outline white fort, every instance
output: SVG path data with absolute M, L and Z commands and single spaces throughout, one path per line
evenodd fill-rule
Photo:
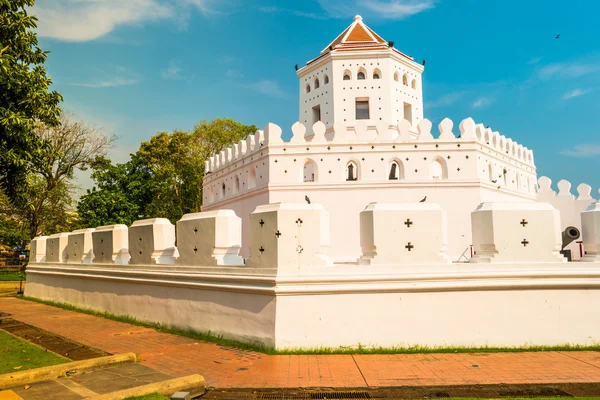
M 349 27 L 297 73 L 300 85 L 300 115 L 289 142 L 282 141 L 282 129 L 272 124 L 209 159 L 203 186 L 203 212 L 184 215 L 175 225 L 163 218 L 140 220 L 130 225 L 111 225 L 33 238 L 25 295 L 65 303 L 178 327 L 217 334 L 247 342 L 259 342 L 279 349 L 348 346 L 469 346 L 590 345 L 600 343 L 600 314 L 589 309 L 600 301 L 600 207 L 589 185 L 580 183 L 574 196 L 569 181 L 558 181 L 558 194 L 547 177 L 537 178 L 532 151 L 468 117 L 456 126 L 446 118 L 433 133 L 431 122 L 424 118 L 421 75 L 424 68 L 369 29 L 358 15 Z
M 331 257 L 340 260 L 356 259 L 359 255 L 359 213 L 371 202 L 417 202 L 426 197 L 426 201 L 440 204 L 448 214 L 449 253 L 455 261 L 471 246 L 470 214 L 481 202 L 500 201 L 535 201 L 537 176 L 532 151 L 495 131 L 468 118 L 457 127 L 448 119 L 441 121 L 437 132 L 432 132 L 432 123 L 423 117 L 422 75 L 424 67 L 396 49 L 365 25 L 360 16 L 356 16 L 353 23 L 315 58 L 297 71 L 300 83 L 300 121 L 292 127 L 293 135 L 291 142 L 283 142 L 280 128 L 270 124 L 262 131 L 212 157 L 206 166 L 207 174 L 203 182 L 204 196 L 203 210 L 232 209 L 242 218 L 243 227 L 247 229 L 248 216 L 258 205 L 279 202 L 305 202 L 305 195 L 314 203 L 322 204 L 329 211 L 331 220 Z M 242 254 L 246 256 L 248 239 L 244 228 Z

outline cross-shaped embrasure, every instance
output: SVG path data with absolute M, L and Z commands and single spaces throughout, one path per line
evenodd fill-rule
M 193 250 L 195 254 L 196 254 L 198 250 L 196 246 L 195 246 Z
M 281 235 L 281 234 L 278 229 L 275 234 L 275 235 L 278 239 Z
M 197 233 L 198 231 L 197 227 L 194 227 L 193 231 L 195 232 L 193 233 Z
M 523 220 L 519 223 L 524 227 L 527 227 L 525 226 L 529 223 L 524 219 L 521 219 Z
M 525 239 L 520 243 L 525 247 L 530 243 Z
M 409 228 L 410 228 L 413 223 L 410 219 L 408 219 L 403 223 Z
M 415 247 L 410 243 L 412 242 L 408 242 L 408 243 L 405 247 L 409 252 Z
M 259 251 L 261 254 L 266 250 L 261 246 L 259 250 Z
M 299 218 L 296 220 L 296 224 L 300 225 L 303 224 L 303 220 Z
M 265 223 L 262 218 L 259 223 L 261 227 L 262 228 Z

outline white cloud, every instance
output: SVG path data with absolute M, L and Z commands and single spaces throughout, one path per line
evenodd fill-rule
M 182 69 L 179 65 L 179 63 L 175 61 L 170 61 L 168 67 L 160 72 L 163 79 L 168 80 L 174 80 L 181 79 L 180 73 Z
M 535 64 L 539 63 L 542 59 L 542 57 L 534 57 L 536 58 L 532 58 L 526 63 L 529 64 Z
M 539 70 L 538 75 L 539 79 L 545 80 L 556 77 L 563 78 L 575 78 L 593 73 L 599 71 L 600 71 L 600 64 L 594 63 L 585 64 L 583 63 L 555 63 L 547 65 Z
M 276 81 L 268 80 L 262 80 L 253 83 L 243 84 L 244 88 L 245 87 L 253 89 L 262 94 L 270 97 L 279 98 L 283 98 L 287 97 L 287 95 Z
M 241 71 L 233 69 L 229 69 L 226 73 L 227 77 L 235 79 L 240 79 L 244 77 L 244 75 Z
M 38 34 L 43 37 L 48 37 L 60 40 L 71 41 L 87 41 L 96 39 L 104 36 L 120 26 L 139 25 L 145 22 L 172 19 L 185 19 L 185 15 L 189 13 L 190 6 L 194 7 L 204 14 L 217 13 L 211 5 L 218 0 L 169 0 L 165 1 L 157 0 L 38 0 L 30 13 L 38 17 Z
M 315 19 L 325 19 L 328 17 L 314 13 L 310 13 L 292 9 L 287 8 L 283 8 L 272 6 L 268 7 L 260 7 L 258 11 L 265 13 L 286 13 L 294 15 L 299 17 L 303 17 Z
M 383 19 L 403 19 L 409 16 L 417 14 L 428 9 L 433 8 L 433 1 L 429 0 L 411 1 L 399 1 L 401 0 L 391 1 L 363 0 L 360 3 L 369 10 L 374 12 Z
M 566 100 L 567 100 L 584 95 L 592 91 L 590 90 L 592 89 L 581 89 L 577 88 L 577 89 L 571 91 L 564 94 L 563 99 Z
M 600 144 L 580 144 L 576 145 L 571 149 L 564 150 L 560 152 L 561 155 L 573 157 L 595 157 L 600 156 Z
M 102 88 L 123 86 L 136 84 L 142 81 L 142 78 L 136 73 L 124 67 L 118 66 L 109 73 L 104 73 L 102 78 L 89 82 L 82 82 L 68 83 L 68 85 L 92 88 Z
M 491 105 L 495 100 L 493 97 L 479 97 L 472 103 L 472 107 L 475 108 L 485 108 Z
M 436 100 L 431 102 L 426 103 L 426 108 L 436 108 L 436 107 L 452 105 L 463 97 L 466 93 L 464 90 L 459 92 L 454 92 L 444 95 L 440 97 Z
M 399 20 L 419 13 L 434 7 L 435 0 L 316 0 L 331 18 L 350 18 L 357 14 L 361 14 L 364 17 L 368 17 Z

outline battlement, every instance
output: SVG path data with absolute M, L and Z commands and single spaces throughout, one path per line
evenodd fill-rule
M 453 132 L 454 122 L 446 117 L 438 126 L 439 134 L 434 137 L 432 131 L 432 122 L 424 118 L 414 129 L 406 119 L 395 125 L 381 122 L 370 128 L 360 122 L 351 127 L 341 123 L 334 124 L 329 130 L 322 122 L 315 123 L 312 127 L 312 132 L 307 134 L 306 126 L 300 122 L 296 122 L 292 127 L 292 139 L 286 143 L 282 138 L 282 129 L 277 125 L 270 123 L 262 130 L 258 131 L 244 140 L 212 156 L 206 163 L 206 171 L 213 174 L 242 160 L 246 160 L 255 154 L 269 150 L 282 149 L 286 146 L 291 147 L 308 145 L 307 151 L 315 150 L 319 151 L 332 145 L 337 146 L 343 146 L 353 144 L 371 144 L 375 146 L 385 144 L 395 144 L 409 146 L 422 142 L 449 143 L 454 144 L 470 142 L 476 142 L 502 155 L 507 155 L 513 160 L 528 166 L 534 167 L 533 151 L 509 138 L 504 136 L 481 123 L 477 124 L 472 118 L 466 118 L 460 122 L 458 136 Z M 396 150 L 395 146 L 388 151 Z
M 269 124 L 261 131 L 211 157 L 206 164 L 207 173 L 203 181 L 203 207 L 211 206 L 227 199 L 243 198 L 249 193 L 259 193 L 279 188 L 312 185 L 343 185 L 347 191 L 367 183 L 386 188 L 416 183 L 434 185 L 465 183 L 484 185 L 490 189 L 535 196 L 536 171 L 531 150 L 468 118 L 461 122 L 455 134 L 453 121 L 447 118 L 438 125 L 438 133 L 433 134 L 431 121 L 425 119 L 413 128 L 407 120 L 394 125 L 381 122 L 372 127 L 359 123 L 352 127 L 336 123 L 330 130 L 321 122 L 314 123 L 311 134 L 299 121 L 292 126 L 292 138 L 286 143 L 282 138 L 282 130 L 276 124 Z
M 204 267 L 219 266 L 237 267 L 294 273 L 306 268 L 320 268 L 334 266 L 333 260 L 329 255 L 330 231 L 329 212 L 320 204 L 275 203 L 258 206 L 250 216 L 250 223 L 247 228 L 250 239 L 248 259 L 239 258 L 242 233 L 241 219 L 230 210 L 197 213 L 184 215 L 175 228 L 167 219 L 159 218 L 136 221 L 128 228 L 121 224 L 35 238 L 32 242 L 32 263 L 77 264 L 171 265 Z M 447 264 L 451 262 L 447 254 L 448 232 L 446 211 L 436 203 L 370 203 L 360 214 L 360 240 L 361 256 L 353 261 L 355 265 L 423 265 Z M 471 212 L 472 246 L 474 251 L 470 263 L 518 263 L 531 262 L 562 263 L 567 261 L 559 252 L 565 245 L 561 235 L 560 212 L 546 202 L 485 202 Z M 600 207 L 591 201 L 586 208 L 577 216 L 586 234 L 583 238 L 588 261 L 597 261 L 600 257 L 600 225 L 594 223 L 600 218 Z M 81 247 L 86 249 L 85 260 L 82 253 Z

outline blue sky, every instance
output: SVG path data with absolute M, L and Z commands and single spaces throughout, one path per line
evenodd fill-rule
M 566 178 L 576 187 L 581 182 L 590 184 L 597 199 L 600 180 L 600 25 L 596 22 L 600 11 L 600 2 L 576 0 L 567 2 L 555 0 L 309 0 L 297 1 L 245 0 L 37 0 L 32 13 L 38 16 L 41 47 L 51 52 L 46 66 L 57 88 L 65 97 L 64 108 L 102 130 L 119 136 L 118 146 L 110 152 L 114 160 L 122 162 L 144 142 L 157 132 L 191 128 L 199 120 L 225 116 L 260 127 L 271 121 L 283 127 L 285 137 L 291 137 L 290 127 L 298 118 L 298 87 L 294 64 L 303 65 L 347 27 L 355 14 L 361 14 L 366 24 L 401 51 L 427 63 L 423 79 L 425 117 L 436 124 L 447 116 L 457 123 L 469 116 L 533 150 L 539 176 L 548 175 L 555 183 Z

